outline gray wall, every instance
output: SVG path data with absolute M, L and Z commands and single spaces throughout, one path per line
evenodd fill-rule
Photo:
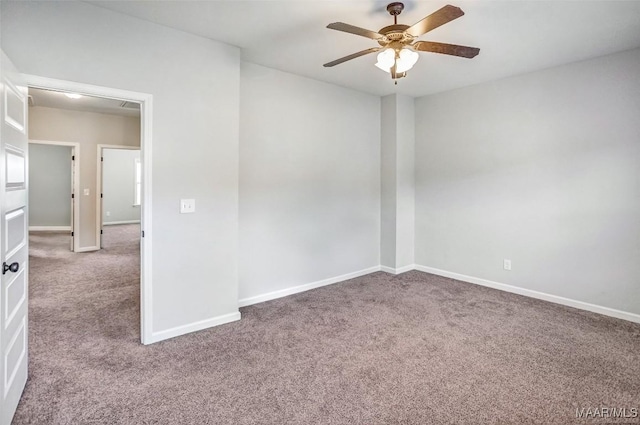
M 113 12 L 82 2 L 1 2 L 1 47 L 23 73 L 153 94 L 153 155 L 152 228 L 144 230 L 153 237 L 152 325 L 154 332 L 161 336 L 206 326 L 238 312 L 237 259 L 238 221 L 238 153 L 240 52 L 238 48 Z M 179 214 L 180 198 L 196 198 L 196 213 Z
M 397 236 L 397 210 L 396 206 L 397 190 L 397 112 L 396 95 L 391 95 L 381 98 L 381 115 L 380 119 L 381 133 L 381 226 L 380 251 L 381 265 L 392 268 L 396 268 Z
M 115 224 L 125 222 L 140 221 L 140 205 L 134 205 L 135 183 L 135 160 L 140 158 L 140 150 L 120 149 L 103 149 L 103 161 L 102 165 L 103 169 L 102 183 L 103 189 L 103 224 Z
M 382 266 L 391 268 L 394 273 L 406 266 L 410 268 L 415 264 L 414 253 L 414 202 L 415 196 L 414 189 L 415 125 L 414 121 L 415 113 L 413 97 L 395 94 L 382 97 L 381 130 L 381 236 L 380 245 Z
M 71 226 L 71 193 L 72 165 L 71 156 L 72 148 L 68 146 L 61 146 L 30 143 L 29 148 L 29 226 Z
M 640 49 L 417 99 L 416 105 L 416 264 L 477 277 L 634 313 L 640 313 Z M 503 258 L 512 260 L 512 271 L 503 271 Z
M 243 62 L 241 88 L 240 201 L 240 300 L 361 270 L 379 265 L 380 193 L 380 101 L 378 97 Z
M 97 144 L 121 145 L 126 146 L 140 146 L 140 119 L 135 117 L 127 117 L 108 114 L 36 106 L 29 108 L 29 135 L 31 139 L 74 142 L 79 144 L 80 148 L 76 158 L 79 162 L 80 175 L 79 180 L 80 187 L 76 190 L 76 199 L 79 204 L 79 228 L 74 230 L 79 234 L 79 248 L 87 248 L 96 247 L 96 206 Z M 84 189 L 88 189 L 90 194 L 86 195 Z

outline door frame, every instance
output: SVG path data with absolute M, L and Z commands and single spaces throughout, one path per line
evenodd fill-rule
M 80 218 L 79 214 L 80 206 L 79 197 L 74 195 L 76 195 L 80 187 L 80 170 L 79 166 L 80 162 L 80 144 L 75 142 L 56 141 L 32 139 L 28 140 L 29 145 L 34 144 L 49 145 L 71 147 L 75 158 L 72 162 L 72 168 L 73 178 L 72 180 L 73 208 L 72 212 L 73 218 L 71 225 L 73 234 L 73 252 L 80 252 L 78 251 L 80 240 L 80 224 L 79 222 Z
M 140 145 L 142 169 L 141 239 L 140 302 L 141 309 L 140 326 L 141 341 L 144 345 L 154 343 L 152 321 L 153 317 L 152 310 L 152 205 L 152 126 L 153 96 L 150 94 L 100 86 L 27 74 L 22 74 L 28 87 L 58 91 L 62 91 L 140 103 L 141 113 L 141 141 Z
M 100 250 L 102 247 L 102 238 L 103 216 L 102 212 L 103 206 L 102 190 L 103 176 L 103 164 L 102 160 L 103 154 L 103 149 L 139 150 L 142 157 L 142 151 L 141 146 L 113 145 L 107 144 L 97 144 L 96 185 L 96 243 Z M 142 196 L 140 207 L 142 212 L 143 205 L 145 201 L 144 196 Z M 144 174 L 142 177 L 142 184 L 144 187 Z M 142 214 L 141 216 L 141 227 L 142 225 Z

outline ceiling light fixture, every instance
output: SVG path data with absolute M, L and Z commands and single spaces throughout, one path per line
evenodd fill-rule
M 79 99 L 83 97 L 82 95 L 73 93 L 65 93 L 65 96 L 71 99 Z
M 480 49 L 472 47 L 435 42 L 417 40 L 419 37 L 439 27 L 464 15 L 463 11 L 458 7 L 450 5 L 445 6 L 411 26 L 398 23 L 398 17 L 404 9 L 404 4 L 400 2 L 393 2 L 387 5 L 387 10 L 394 20 L 394 24 L 382 28 L 377 32 L 340 22 L 330 23 L 327 28 L 352 34 L 375 40 L 380 45 L 354 53 L 324 64 L 323 67 L 331 67 L 362 56 L 373 53 L 378 53 L 376 66 L 390 75 L 397 85 L 397 80 L 406 76 L 407 71 L 415 65 L 419 57 L 419 52 L 430 52 L 466 58 L 472 58 L 479 54 Z
M 404 47 L 398 50 L 391 48 L 384 49 L 382 52 L 377 55 L 377 62 L 375 65 L 380 69 L 388 73 L 391 73 L 391 69 L 395 66 L 395 73 L 403 73 L 411 69 L 417 61 L 419 57 L 418 53 L 407 47 Z

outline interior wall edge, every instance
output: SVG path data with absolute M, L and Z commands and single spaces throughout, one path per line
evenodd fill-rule
M 138 224 L 142 222 L 139 220 L 123 220 L 123 221 L 103 222 L 102 225 L 105 226 L 115 225 L 132 224 Z
M 153 332 L 149 340 L 145 340 L 142 344 L 146 345 L 194 332 L 240 320 L 241 316 L 241 312 L 234 312 L 207 319 L 186 324 L 160 331 Z
M 415 270 L 423 272 L 437 275 L 461 281 L 491 288 L 524 296 L 567 306 L 582 310 L 588 311 L 636 323 L 640 323 L 640 314 L 633 313 L 593 304 L 568 298 L 515 286 L 493 281 L 481 278 L 421 265 L 415 265 Z
M 400 267 L 395 268 L 386 266 L 381 266 L 381 271 L 391 274 L 396 275 L 404 273 L 410 271 L 415 270 L 415 264 L 409 264 L 411 265 L 407 265 Z
M 395 275 L 413 271 L 428 273 L 494 289 L 545 301 L 624 320 L 640 324 L 640 314 L 615 309 L 555 295 L 506 284 L 477 277 L 417 264 L 396 268 L 380 265 L 334 277 L 256 296 L 239 300 L 239 307 L 245 307 L 330 285 L 343 282 L 379 271 Z
M 67 231 L 71 231 L 71 226 L 29 226 L 28 229 L 29 232 L 34 231 L 54 232 Z
M 263 294 L 256 296 L 245 298 L 239 300 L 239 306 L 244 307 L 272 300 L 307 291 L 313 289 L 341 282 L 363 276 L 381 270 L 381 266 L 378 265 L 354 272 L 305 284 L 292 287 Z

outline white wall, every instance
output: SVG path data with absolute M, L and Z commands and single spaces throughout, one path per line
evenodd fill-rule
M 415 118 L 414 98 L 395 94 L 382 97 L 381 130 L 381 177 L 381 238 L 380 242 L 381 256 L 381 264 L 384 270 L 396 273 L 414 266 L 414 238 L 415 234 L 414 221 L 414 194 Z
M 153 233 L 153 279 L 152 300 L 154 333 L 171 330 L 157 337 L 213 324 L 216 318 L 237 315 L 238 157 L 240 52 L 237 48 L 109 11 L 81 2 L 1 2 L 2 48 L 23 73 L 153 94 L 153 228 L 145 230 Z M 179 215 L 179 198 L 195 198 L 197 210 L 194 214 Z
M 140 205 L 135 205 L 136 179 L 136 161 L 140 161 L 140 150 L 122 149 L 103 149 L 102 158 L 102 194 L 103 192 L 102 205 L 103 209 L 102 220 L 104 224 L 120 224 L 130 222 L 140 222 Z
M 633 313 L 640 312 L 640 49 L 417 99 L 416 107 L 416 264 L 504 283 Z M 503 258 L 512 260 L 512 271 L 503 271 Z
M 381 265 L 392 268 L 396 268 L 397 220 L 397 147 L 396 143 L 397 135 L 397 126 L 396 99 L 395 94 L 381 98 L 381 114 L 380 118 L 381 136 L 381 228 L 380 249 Z
M 379 265 L 380 213 L 380 101 L 378 97 L 243 62 L 241 71 L 240 216 L 240 300 L 358 271 Z
M 76 191 L 77 201 L 80 202 L 79 217 L 79 248 L 94 247 L 98 245 L 96 241 L 96 196 L 100 196 L 96 192 L 97 144 L 105 144 L 129 146 L 140 146 L 140 118 L 97 113 L 36 106 L 29 108 L 29 139 L 56 141 L 73 142 L 80 144 L 80 154 L 76 156 L 79 161 L 80 176 L 80 186 Z M 89 189 L 89 194 L 85 196 L 85 189 Z
M 48 227 L 64 227 L 71 228 L 71 210 L 72 148 L 68 146 L 37 144 L 30 143 L 29 148 L 29 226 Z

